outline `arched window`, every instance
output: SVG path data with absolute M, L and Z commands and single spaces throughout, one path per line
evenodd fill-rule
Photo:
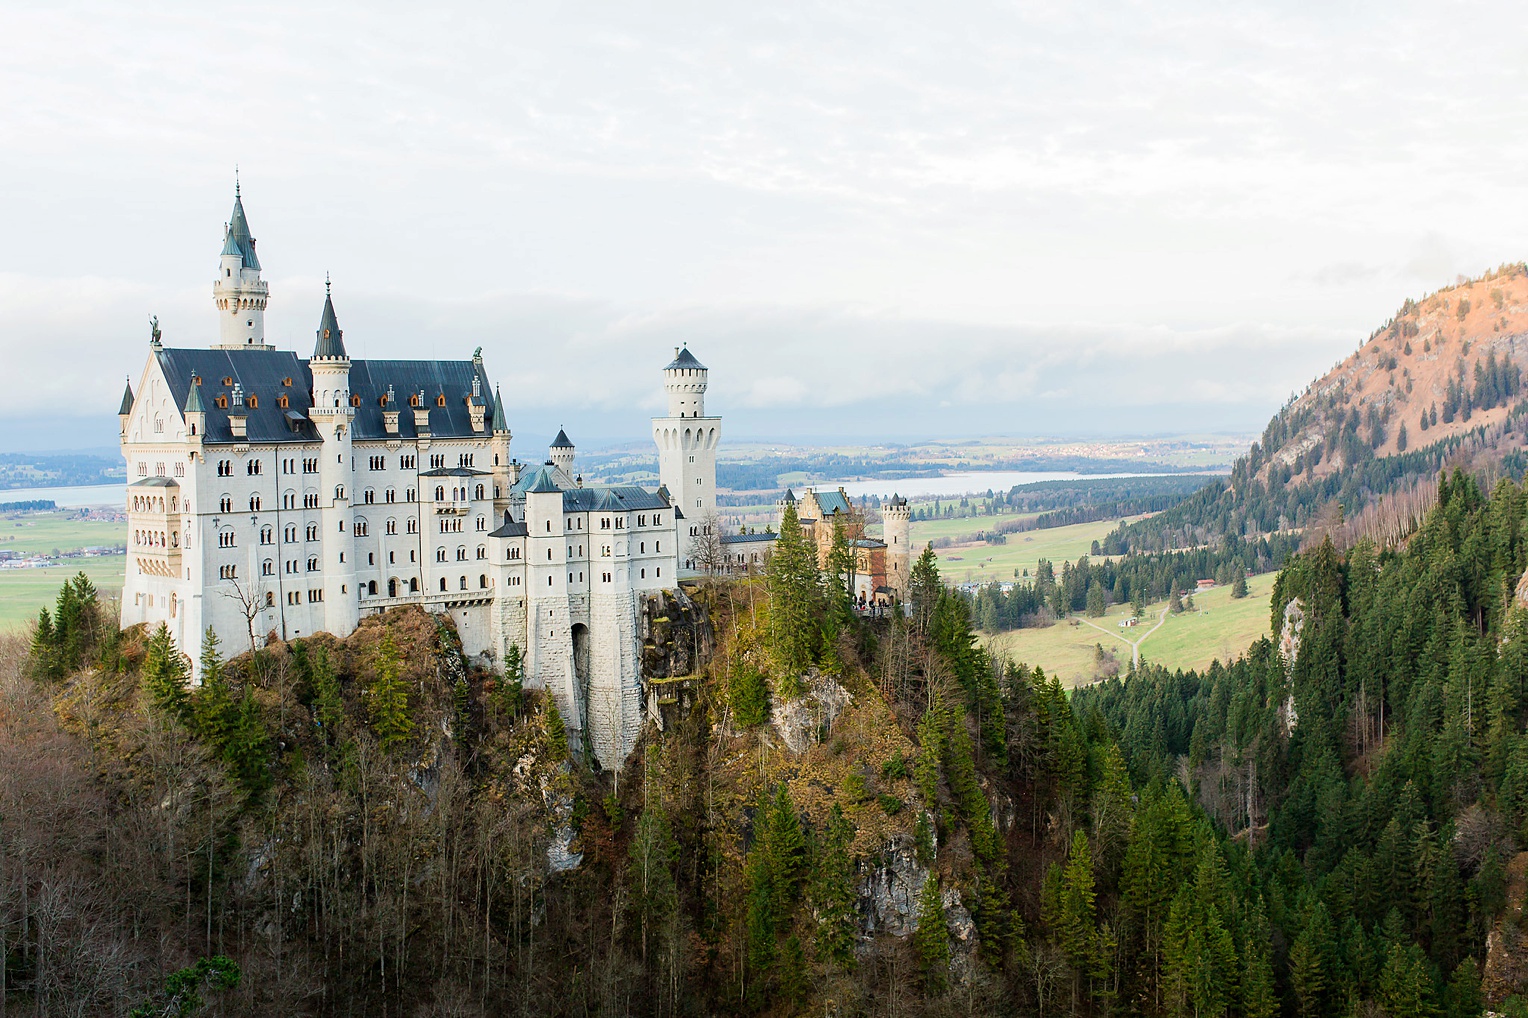
M 419 581 L 417 577 L 409 579 L 409 588 L 411 593 L 415 593 L 419 592 Z
M 376 581 L 368 581 L 368 595 L 373 596 L 377 595 L 378 586 Z
M 445 578 L 441 577 L 439 581 L 439 587 L 441 592 L 446 592 L 447 588 L 447 583 Z
M 435 501 L 440 502 L 445 500 L 445 490 L 443 486 L 438 486 L 435 490 Z
M 480 574 L 480 589 L 488 589 L 488 580 L 486 574 Z

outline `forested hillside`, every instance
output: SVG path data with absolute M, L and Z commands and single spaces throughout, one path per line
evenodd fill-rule
M 1499 475 L 1521 476 L 1526 466 L 1523 373 L 1528 367 L 1528 269 L 1520 262 L 1438 291 L 1418 301 L 1409 300 L 1358 349 L 1280 410 L 1245 457 L 1237 461 L 1228 481 L 1214 484 L 1157 517 L 1121 528 L 1102 546 L 1106 554 L 1210 545 L 1228 535 L 1250 536 L 1293 528 L 1312 528 L 1316 539 L 1390 495 L 1421 488 L 1430 493 L 1443 465 Z M 1421 518 L 1408 503 L 1397 526 L 1404 531 Z
M 860 618 L 841 583 L 825 582 L 790 511 L 766 577 L 694 588 L 718 635 L 701 673 L 681 681 L 620 776 L 582 766 L 549 698 L 466 666 L 449 621 L 412 608 L 369 618 L 352 638 L 268 644 L 225 661 L 212 637 L 201 650 L 208 682 L 188 688 L 184 658 L 163 631 L 117 633 L 85 582 L 66 587 L 27 648 L 11 643 L 0 656 L 0 934 L 6 1013 L 416 1015 L 836 1014 L 1317 1015 L 1478 1015 L 1485 935 L 1503 908 L 1528 799 L 1528 738 L 1521 731 L 1528 623 L 1508 604 L 1525 551 L 1523 493 L 1508 486 L 1489 502 L 1461 478 L 1405 553 L 1299 556 L 1278 585 L 1302 617 L 1292 671 L 1266 642 L 1248 660 L 1203 676 L 1147 673 L 1068 697 L 1052 677 L 984 653 L 973 640 L 969 601 L 943 588 L 930 551 L 917 562 L 907 616 Z

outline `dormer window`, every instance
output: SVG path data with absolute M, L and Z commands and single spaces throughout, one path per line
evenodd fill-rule
M 233 378 L 225 376 L 222 380 L 222 386 L 231 386 L 233 383 Z
M 289 407 L 290 403 L 289 397 L 284 394 L 278 397 L 277 402 L 279 407 L 285 409 Z
M 248 408 L 258 408 L 258 400 L 256 395 L 250 393 L 246 401 Z
M 411 395 L 409 398 L 409 405 L 413 408 L 417 408 L 421 406 L 420 397 L 416 395 Z
M 224 395 L 220 395 L 215 398 L 215 404 L 221 409 L 228 409 L 228 398 Z
M 445 395 L 442 393 L 438 395 L 436 403 L 437 407 L 445 407 L 447 404 Z
M 351 396 L 351 403 L 352 407 L 360 408 L 361 404 L 361 397 L 357 394 Z
M 283 379 L 282 384 L 285 387 L 291 387 L 293 383 L 292 378 L 288 377 Z

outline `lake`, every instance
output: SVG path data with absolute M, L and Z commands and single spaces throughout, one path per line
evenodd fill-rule
M 113 484 L 78 486 L 43 487 L 8 489 L 0 489 L 0 503 L 42 500 L 52 500 L 60 507 L 124 506 L 126 483 L 120 482 Z
M 894 494 L 919 497 L 954 497 L 985 492 L 990 489 L 995 493 L 1005 493 L 1014 486 L 1047 481 L 1167 476 L 1161 473 L 1116 473 L 1082 474 L 1070 472 L 1023 471 L 972 471 L 929 477 L 906 478 L 893 480 L 868 480 L 836 482 L 814 486 L 819 490 L 830 491 L 842 486 L 848 496 L 856 498 L 868 495 L 885 497 Z

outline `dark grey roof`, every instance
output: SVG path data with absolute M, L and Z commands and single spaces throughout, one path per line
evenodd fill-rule
M 502 525 L 490 533 L 489 537 L 524 537 L 528 535 L 528 530 L 525 522 L 515 522 L 510 513 L 506 511 Z
M 119 415 L 125 415 L 131 413 L 134 403 L 134 397 L 131 388 L 129 379 L 126 384 L 123 397 L 119 411 Z
M 782 502 L 788 504 L 794 504 L 797 500 L 793 492 L 790 488 L 787 488 L 783 497 L 782 498 Z
M 565 430 L 560 429 L 550 448 L 557 449 L 561 448 L 574 449 L 574 445 L 568 437 Z
M 224 254 L 240 254 L 243 267 L 259 270 L 260 266 L 255 249 L 255 241 L 251 236 L 238 188 L 236 186 L 236 198 L 225 238 Z
M 886 547 L 885 542 L 877 539 L 856 539 L 849 542 L 850 545 L 857 548 L 865 548 L 869 549 Z
M 600 487 L 566 489 L 563 493 L 563 508 L 565 512 L 583 512 L 606 511 L 621 512 L 669 509 L 667 502 L 656 494 L 638 486 L 613 486 L 608 488 Z
M 133 482 L 128 486 L 132 487 L 179 487 L 178 482 L 171 478 L 155 476 L 140 479 Z
M 193 376 L 201 377 L 206 418 L 204 442 L 212 444 L 235 442 L 227 422 L 229 410 L 217 406 L 217 397 L 231 394 L 223 379 L 230 378 L 242 387 L 247 404 L 239 410 L 247 417 L 247 442 L 262 443 L 321 440 L 306 416 L 312 405 L 310 364 L 287 350 L 164 349 L 155 352 L 172 393 L 178 394 L 183 412 Z M 407 397 L 424 391 L 432 438 L 477 437 L 485 433 L 473 430 L 467 400 L 477 370 L 472 361 L 353 360 L 349 373 L 351 392 L 359 398 L 352 427 L 353 441 L 393 439 L 385 429 L 382 402 L 391 383 L 398 393 L 399 429 L 396 437 L 405 440 L 418 437 Z M 277 398 L 286 394 L 290 406 L 281 408 Z M 436 405 L 440 394 L 447 396 L 444 407 Z M 248 406 L 249 396 L 257 397 L 257 407 Z
M 665 370 L 679 370 L 683 369 L 700 370 L 707 370 L 688 350 L 687 346 L 676 351 L 675 359 L 666 366 Z
M 560 486 L 556 483 L 556 470 L 548 464 L 544 464 L 522 474 L 511 490 L 516 494 L 522 494 L 533 491 L 542 492 L 560 490 Z
M 342 332 L 339 327 L 326 281 L 326 296 L 320 324 L 316 334 L 316 343 L 313 355 L 314 359 L 348 359 L 342 340 Z
M 721 544 L 739 544 L 773 542 L 777 540 L 779 535 L 775 533 L 752 533 L 748 534 L 739 534 L 725 535 L 721 537 Z

